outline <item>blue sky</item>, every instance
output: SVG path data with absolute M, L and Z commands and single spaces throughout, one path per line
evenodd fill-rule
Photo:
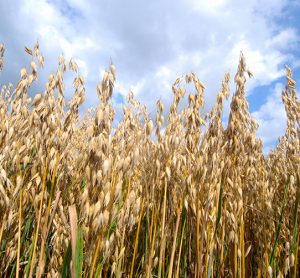
M 284 86 L 285 63 L 293 67 L 295 80 L 300 82 L 300 52 L 299 48 L 300 24 L 299 16 L 300 10 L 300 1 L 272 0 L 256 0 L 250 1 L 230 0 L 153 0 L 149 1 L 133 0 L 94 0 L 90 1 L 78 0 L 48 0 L 6 1 L 0 0 L 1 17 L 0 22 L 0 41 L 6 45 L 4 72 L 0 74 L 0 83 L 17 82 L 20 68 L 29 64 L 29 58 L 24 51 L 24 46 L 32 46 L 38 39 L 41 50 L 45 57 L 45 68 L 40 74 L 39 83 L 33 87 L 31 94 L 42 91 L 48 75 L 56 69 L 58 56 L 62 53 L 68 58 L 75 58 L 86 81 L 86 101 L 84 108 L 93 107 L 97 103 L 96 84 L 101 80 L 101 76 L 112 59 L 117 69 L 116 93 L 114 99 L 117 117 L 121 116 L 122 101 L 131 89 L 138 100 L 147 105 L 150 113 L 155 116 L 155 102 L 160 97 L 168 105 L 172 98 L 171 85 L 178 76 L 194 71 L 206 86 L 205 97 L 207 110 L 213 104 L 225 72 L 230 71 L 232 77 L 231 88 L 234 89 L 233 79 L 241 50 L 244 54 L 248 66 L 255 76 L 248 84 L 247 92 L 251 113 L 259 122 L 258 136 L 262 138 L 265 144 L 265 152 L 276 143 L 279 136 L 283 135 L 286 123 L 284 108 L 281 102 L 281 91 Z M 69 86 L 65 93 L 70 97 L 73 89 Z M 67 74 L 66 83 L 71 84 L 72 76 Z M 224 115 L 230 111 L 228 103 Z

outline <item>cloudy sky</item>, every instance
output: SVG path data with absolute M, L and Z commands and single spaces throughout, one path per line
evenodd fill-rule
M 96 84 L 101 80 L 101 76 L 112 60 L 117 69 L 117 83 L 114 98 L 115 104 L 118 110 L 129 90 L 133 91 L 137 99 L 148 105 L 150 114 L 154 115 L 156 99 L 161 98 L 167 105 L 172 98 L 171 87 L 176 78 L 192 71 L 196 73 L 206 86 L 205 97 L 208 109 L 213 104 L 222 79 L 226 71 L 230 71 L 233 85 L 233 78 L 237 67 L 240 50 L 244 53 L 248 67 L 252 70 L 254 77 L 247 87 L 247 93 L 251 111 L 260 124 L 258 134 L 265 142 L 265 151 L 276 143 L 277 138 L 284 133 L 286 118 L 280 95 L 284 84 L 284 65 L 288 64 L 293 68 L 296 81 L 300 81 L 300 53 L 299 49 L 300 21 L 296 19 L 300 11 L 300 1 L 272 0 L 252 0 L 247 1 L 233 0 L 153 0 L 149 1 L 135 0 L 98 0 L 86 1 L 82 0 L 52 1 L 41 0 L 11 1 L 0 0 L 1 15 L 0 20 L 0 41 L 6 45 L 4 72 L 0 74 L 0 84 L 18 80 L 20 68 L 28 65 L 29 59 L 24 50 L 24 46 L 32 47 L 37 39 L 45 59 L 46 67 L 40 75 L 40 81 L 35 90 L 42 90 L 48 74 L 55 71 L 57 64 L 57 57 L 62 53 L 68 58 L 75 58 L 86 81 L 86 99 L 85 108 L 97 105 Z M 72 90 L 71 86 L 66 93 L 71 95 Z

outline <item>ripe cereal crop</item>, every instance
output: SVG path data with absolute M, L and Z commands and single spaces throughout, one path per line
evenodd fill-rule
M 74 60 L 68 61 L 61 55 L 56 73 L 50 75 L 43 92 L 30 97 L 28 91 L 32 84 L 39 82 L 38 73 L 45 63 L 37 43 L 32 49 L 24 48 L 32 60 L 27 67 L 20 70 L 20 79 L 16 85 L 1 85 L 0 98 L 0 272 L 2 277 L 205 277 L 300 277 L 299 250 L 300 231 L 299 227 L 300 171 L 300 105 L 291 69 L 286 66 L 286 85 L 281 95 L 287 118 L 286 131 L 267 156 L 262 153 L 263 142 L 256 135 L 258 124 L 251 116 L 245 93 L 245 83 L 252 75 L 242 54 L 234 77 L 235 91 L 230 93 L 230 75 L 226 72 L 212 110 L 204 114 L 204 85 L 193 72 L 177 79 L 172 86 L 173 100 L 167 111 L 161 100 L 157 101 L 156 116 L 151 118 L 146 108 L 129 93 L 123 108 L 123 118 L 114 125 L 115 110 L 112 102 L 116 73 L 115 65 L 111 64 L 97 87 L 98 105 L 82 115 L 78 112 L 85 99 L 85 83 Z M 73 97 L 66 102 L 64 76 L 67 70 L 73 73 Z M 224 101 L 231 98 L 229 119 L 225 127 L 222 120 Z M 0 70 L 6 67 L 4 46 L 0 44 Z M 194 91 L 188 94 L 186 86 L 192 86 Z

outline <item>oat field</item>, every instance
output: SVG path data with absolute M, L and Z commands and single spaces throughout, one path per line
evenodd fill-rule
M 177 79 L 172 86 L 173 100 L 168 110 L 158 99 L 156 117 L 151 118 L 146 108 L 129 93 L 123 108 L 123 118 L 114 126 L 115 110 L 111 102 L 117 73 L 114 64 L 109 66 L 97 88 L 98 104 L 81 116 L 79 109 L 85 98 L 85 85 L 76 63 L 61 56 L 56 73 L 50 75 L 43 92 L 30 97 L 28 91 L 32 84 L 39 82 L 38 73 L 45 62 L 37 43 L 32 49 L 24 48 L 33 61 L 21 70 L 18 84 L 1 84 L 0 101 L 0 269 L 1 277 L 205 277 L 300 277 L 299 253 L 300 243 L 299 207 L 300 189 L 300 106 L 291 70 L 286 66 L 286 86 L 281 95 L 287 118 L 287 129 L 273 150 L 266 157 L 262 151 L 263 143 L 256 135 L 258 125 L 249 112 L 249 107 L 245 94 L 245 82 L 252 77 L 242 53 L 234 80 L 226 72 L 212 110 L 204 114 L 204 85 L 193 72 Z M 67 102 L 65 98 L 64 73 L 70 70 L 74 77 L 73 97 Z M 224 101 L 231 98 L 229 121 L 224 125 L 222 121 Z M 0 70 L 9 66 L 10 61 L 5 60 L 4 46 L 0 44 Z M 229 82 L 234 82 L 236 86 L 234 93 L 229 90 Z M 192 85 L 194 89 L 191 93 L 185 88 Z M 181 109 L 182 102 L 187 104 Z

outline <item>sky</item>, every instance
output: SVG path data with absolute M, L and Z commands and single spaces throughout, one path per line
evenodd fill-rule
M 247 97 L 249 101 L 251 114 L 256 118 L 260 126 L 257 135 L 263 140 L 265 153 L 276 144 L 278 137 L 284 134 L 286 123 L 284 107 L 281 101 L 281 92 L 285 85 L 285 63 L 294 69 L 294 79 L 300 82 L 300 21 L 297 17 L 300 11 L 300 0 L 291 1 L 281 0 L 252 0 L 247 1 L 233 0 L 153 0 L 149 1 L 137 0 L 69 0 L 65 1 L 55 0 L 32 0 L 20 1 L 14 0 L 6 1 L 0 0 L 0 41 L 6 46 L 4 70 L 0 75 L 0 85 L 18 81 L 21 67 L 29 66 L 30 59 L 24 50 L 24 46 L 32 47 L 38 39 L 41 51 L 45 58 L 45 69 L 40 72 L 38 84 L 33 87 L 31 94 L 43 91 L 49 73 L 56 71 L 59 55 L 63 53 L 67 59 L 73 58 L 77 63 L 86 83 L 86 98 L 84 109 L 96 106 L 98 101 L 96 87 L 107 67 L 113 62 L 117 70 L 117 80 L 113 100 L 117 113 L 117 118 L 121 118 L 121 107 L 130 89 L 141 103 L 147 105 L 150 115 L 155 116 L 155 103 L 159 98 L 168 106 L 173 98 L 171 87 L 176 78 L 194 71 L 206 87 L 205 93 L 206 109 L 211 109 L 225 73 L 230 71 L 232 94 L 235 88 L 233 80 L 238 64 L 240 52 L 244 53 L 247 65 L 254 75 L 247 85 Z M 72 94 L 72 87 L 68 86 L 65 93 L 69 98 Z M 225 119 L 229 112 L 229 101 L 225 108 Z M 71 83 L 71 76 L 66 76 L 66 83 Z

